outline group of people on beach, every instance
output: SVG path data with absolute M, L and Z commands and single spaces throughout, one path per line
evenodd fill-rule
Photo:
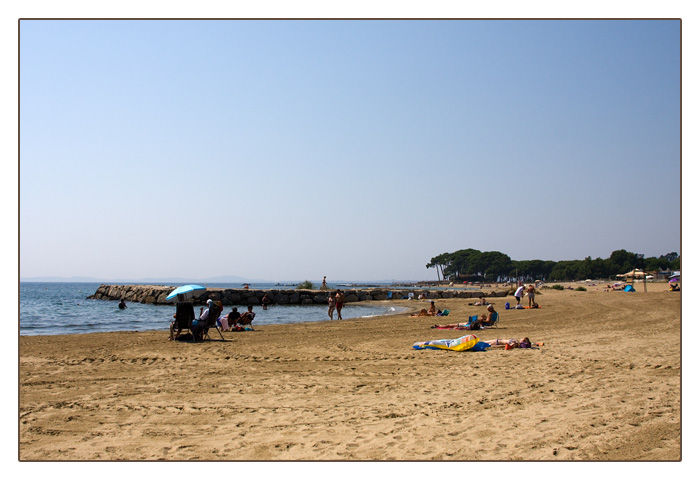
M 178 295 L 178 303 L 176 308 L 176 312 L 173 316 L 174 319 L 170 326 L 170 340 L 176 339 L 181 333 L 184 328 L 184 326 L 177 323 L 178 312 L 182 309 L 186 310 L 185 316 L 190 318 L 189 322 L 190 330 L 195 334 L 199 330 L 201 326 L 206 325 L 212 310 L 213 300 L 207 300 L 207 308 L 201 307 L 199 316 L 195 318 L 194 309 L 192 302 L 184 302 L 184 296 Z M 256 315 L 253 311 L 253 306 L 249 305 L 246 312 L 242 314 L 238 311 L 237 307 L 233 307 L 230 312 L 217 318 L 216 324 L 223 331 L 237 331 L 248 329 Z M 328 316 L 332 321 L 335 312 L 337 312 L 337 319 L 342 320 L 342 309 L 345 303 L 345 296 L 341 290 L 337 289 L 335 293 L 330 293 L 328 299 Z M 261 301 L 263 310 L 266 310 L 271 302 L 268 295 L 265 293 Z
M 516 290 L 514 295 L 517 303 L 516 308 L 521 305 L 521 300 L 524 295 L 524 291 L 527 295 L 528 299 L 528 307 L 531 308 L 535 307 L 537 305 L 535 302 L 535 287 L 531 284 L 527 286 L 527 289 L 525 289 L 525 286 L 521 284 Z
M 177 339 L 185 328 L 190 330 L 194 340 L 200 338 L 207 327 L 213 325 L 209 318 L 213 315 L 216 315 L 216 325 L 223 331 L 238 331 L 243 330 L 252 323 L 256 315 L 253 311 L 253 306 L 249 305 L 246 312 L 242 314 L 238 311 L 237 307 L 233 307 L 231 311 L 227 315 L 220 316 L 221 310 L 220 306 L 216 306 L 214 300 L 210 299 L 206 300 L 206 309 L 204 306 L 200 308 L 199 316 L 195 316 L 193 303 L 185 300 L 184 295 L 178 295 L 178 301 L 176 307 L 176 312 L 173 316 L 173 320 L 170 325 L 170 335 L 169 337 L 171 341 Z
M 498 315 L 493 304 L 489 303 L 482 297 L 479 301 L 469 305 L 487 305 L 487 313 L 480 316 L 475 316 L 467 322 L 434 325 L 430 328 L 439 329 L 468 330 L 480 330 L 487 327 L 493 326 L 498 320 Z M 494 348 L 503 348 L 507 350 L 518 348 L 533 348 L 533 344 L 528 337 L 518 339 L 503 339 L 485 340 L 483 342 Z M 527 294 L 530 308 L 536 308 L 539 306 L 534 302 L 535 290 L 534 285 L 524 286 L 521 284 L 514 294 L 518 305 L 522 308 L 521 301 L 525 293 Z M 421 309 L 419 313 L 410 314 L 414 317 L 431 316 L 439 316 L 441 311 L 436 308 L 434 301 L 430 301 L 430 305 L 428 309 Z M 535 346 L 540 346 L 544 343 L 536 343 Z M 437 342 L 443 342 L 447 340 L 434 341 Z
M 251 324 L 256 315 L 253 311 L 253 306 L 249 305 L 246 312 L 242 314 L 238 311 L 237 307 L 233 307 L 231 311 L 227 314 L 218 318 L 217 321 L 218 326 L 224 331 L 239 331 L 244 328 L 240 328 Z M 263 309 L 266 309 L 265 304 L 264 305 Z
M 204 326 L 208 324 L 209 317 L 214 311 L 217 316 L 221 311 L 220 306 L 215 310 L 214 301 L 210 299 L 207 302 L 207 308 L 201 307 L 199 316 L 195 317 L 192 302 L 185 302 L 183 297 L 179 295 L 175 319 L 170 326 L 170 340 L 176 339 L 180 334 L 183 328 L 182 324 L 177 324 L 177 318 L 181 308 L 185 308 L 189 312 L 187 316 L 191 317 L 190 328 L 194 335 Z M 482 298 L 475 305 L 487 305 L 487 312 L 479 317 L 475 317 L 466 322 L 447 324 L 437 324 L 431 327 L 440 329 L 477 330 L 494 325 L 497 321 L 498 315 L 493 305 Z M 255 316 L 252 305 L 248 305 L 246 313 L 241 314 L 235 306 L 228 314 L 217 317 L 216 324 L 222 331 L 240 331 L 251 325 Z M 338 289 L 328 295 L 328 316 L 332 321 L 337 311 L 337 319 L 342 320 L 342 311 L 345 301 L 345 297 L 342 290 Z M 526 337 L 520 340 L 512 339 L 506 340 L 498 339 L 485 342 L 493 347 L 502 347 L 508 350 L 514 348 L 530 348 L 530 340 Z M 530 307 L 537 305 L 534 301 L 535 290 L 534 285 L 529 285 L 526 290 L 521 284 L 515 292 L 517 305 L 521 304 L 523 292 L 527 293 Z M 428 309 L 421 309 L 419 313 L 410 314 L 415 317 L 434 316 L 442 315 L 443 311 L 437 309 L 435 302 L 431 300 Z M 270 300 L 266 293 L 261 300 L 263 310 L 267 310 Z M 445 310 L 445 315 L 449 312 Z

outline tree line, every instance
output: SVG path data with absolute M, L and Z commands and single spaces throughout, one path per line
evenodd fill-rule
M 657 257 L 649 257 L 624 250 L 613 251 L 608 259 L 597 258 L 593 259 L 589 256 L 582 260 L 547 261 L 543 260 L 513 260 L 506 254 L 496 251 L 483 252 L 473 249 L 465 249 L 450 253 L 444 253 L 431 259 L 425 268 L 437 268 L 438 280 L 469 281 L 508 281 L 517 279 L 521 280 L 570 281 L 598 278 L 611 278 L 618 274 L 628 272 L 637 267 L 647 272 L 655 272 L 662 269 L 680 270 L 680 256 L 676 251 Z

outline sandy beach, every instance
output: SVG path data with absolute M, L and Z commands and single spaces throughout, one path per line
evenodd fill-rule
M 258 327 L 252 332 L 223 333 L 226 340 L 193 344 L 168 341 L 167 318 L 163 318 L 163 331 L 53 336 L 22 336 L 19 340 L 19 460 L 65 460 L 681 460 L 681 297 L 662 283 L 636 286 L 637 293 L 603 291 L 604 284 L 577 291 L 541 290 L 536 300 L 543 308 L 534 310 L 504 310 L 505 301 L 514 302 L 513 297 L 491 299 L 500 316 L 499 327 L 477 332 L 482 340 L 528 336 L 533 342 L 545 342 L 540 349 L 477 352 L 419 351 L 411 349 L 415 341 L 457 337 L 471 332 L 430 329 L 436 323 L 464 321 L 468 315 L 485 313 L 485 307 L 470 306 L 471 299 L 440 300 L 436 307 L 452 311 L 447 318 L 410 317 L 407 313 L 388 317 Z M 426 306 L 425 301 L 400 300 L 392 303 L 418 310 Z

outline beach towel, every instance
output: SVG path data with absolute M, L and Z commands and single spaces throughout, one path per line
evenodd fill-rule
M 434 340 L 422 342 L 417 342 L 413 344 L 413 348 L 418 350 L 427 349 L 441 350 L 464 351 L 470 350 L 479 343 L 479 338 L 471 334 L 454 339 L 448 339 Z
M 231 332 L 254 331 L 254 329 L 250 326 L 234 325 L 232 326 L 231 327 Z
M 217 325 L 223 330 L 228 330 L 229 328 L 228 319 L 228 315 L 224 315 L 226 316 L 222 316 L 217 319 Z

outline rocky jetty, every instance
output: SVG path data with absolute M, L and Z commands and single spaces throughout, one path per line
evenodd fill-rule
M 267 290 L 208 288 L 193 298 L 196 304 L 204 304 L 209 299 L 221 301 L 223 305 L 260 305 L 263 297 L 266 293 L 271 304 L 288 305 L 300 305 L 327 304 L 329 291 L 313 290 L 289 290 L 271 289 Z M 412 291 L 416 299 L 422 293 L 429 299 L 503 297 L 507 296 L 507 291 L 490 291 L 442 290 L 387 288 L 372 288 L 370 289 L 342 289 L 347 302 L 369 301 L 391 299 L 396 300 L 407 297 Z M 168 295 L 176 286 L 154 285 L 114 285 L 102 284 L 89 299 L 113 300 L 122 300 L 147 304 L 173 304 L 175 301 L 165 301 Z

